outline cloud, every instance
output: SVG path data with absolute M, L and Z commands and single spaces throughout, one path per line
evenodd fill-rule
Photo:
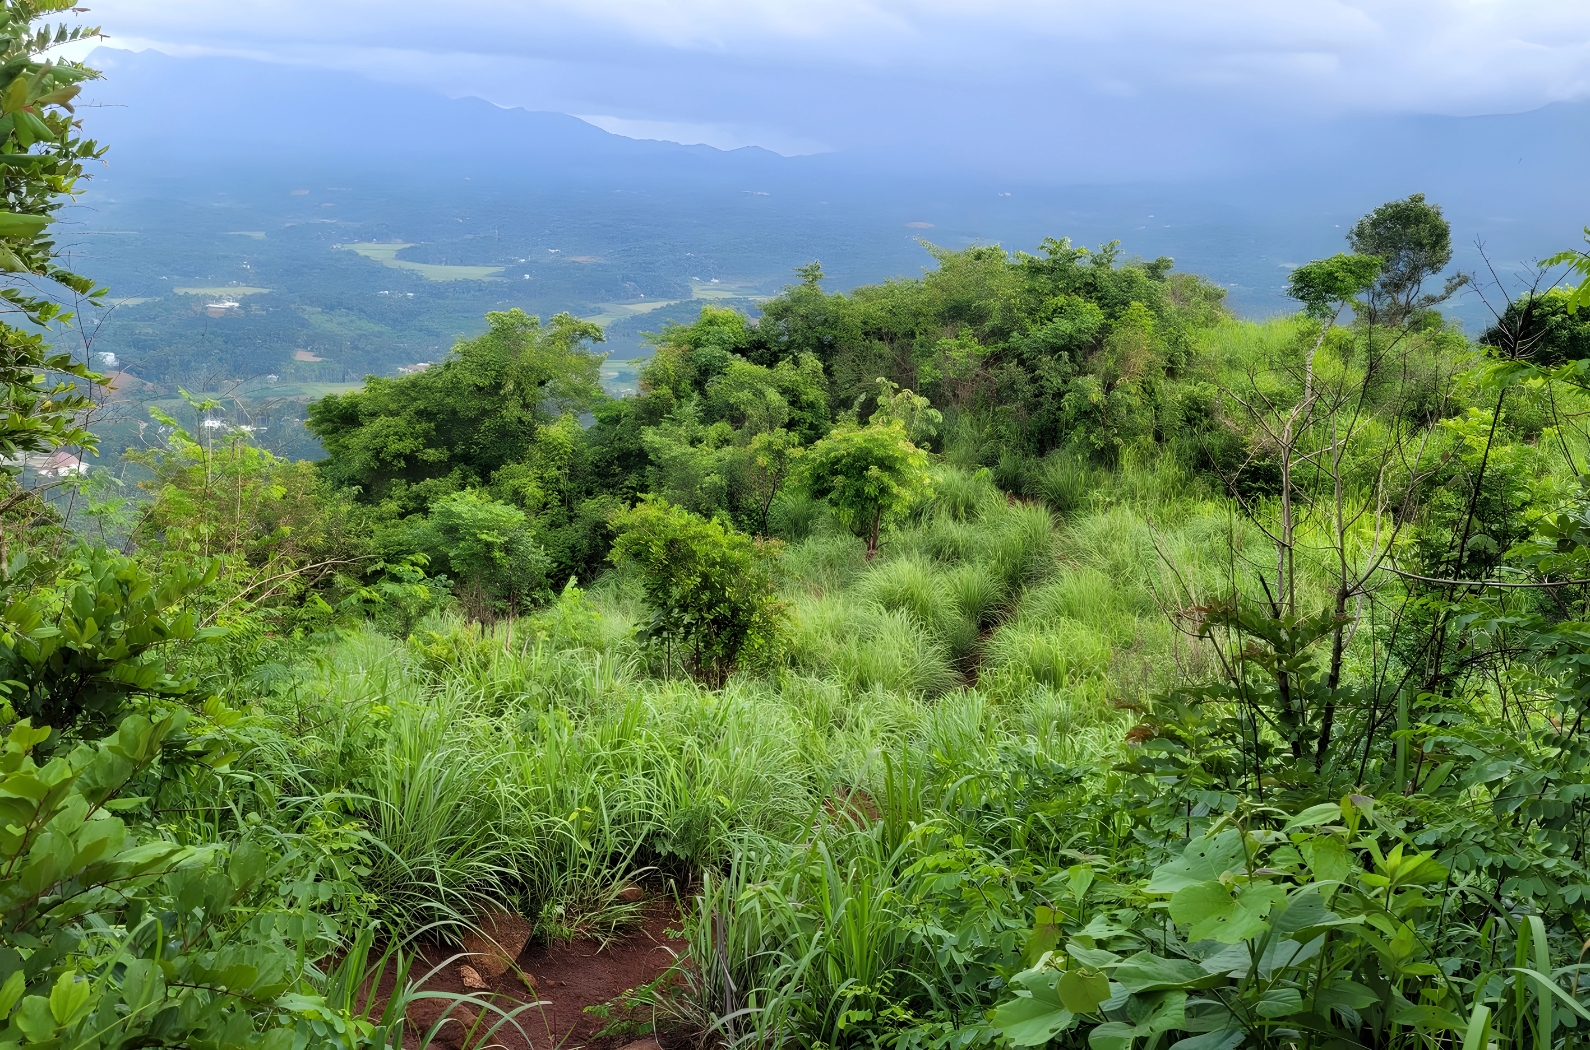
M 1378 113 L 1468 114 L 1517 111 L 1590 94 L 1590 5 L 1581 0 L 784 0 L 458 0 L 445 6 L 409 0 L 164 0 L 102 0 L 92 11 L 118 44 L 130 38 L 170 51 L 234 54 L 340 69 L 529 108 L 584 114 L 608 130 L 809 152 L 814 146 L 930 149 L 951 139 L 968 149 L 994 148 L 1016 136 L 1069 141 L 1082 150 L 1125 128 L 1167 137 L 1167 152 L 1204 136 L 1238 135 L 1234 129 Z

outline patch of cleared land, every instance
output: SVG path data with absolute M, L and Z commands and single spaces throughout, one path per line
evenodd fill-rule
M 677 304 L 687 300 L 647 300 L 639 302 L 602 304 L 600 312 L 582 318 L 605 326 L 627 318 L 651 312 L 660 308 Z M 749 298 L 759 300 L 770 298 L 766 296 L 748 296 L 736 285 L 693 283 L 691 300 L 719 300 Z
M 604 304 L 600 313 L 584 317 L 585 320 L 606 326 L 629 317 L 645 314 L 666 306 L 672 305 L 683 300 L 655 300 L 636 303 L 618 304 Z
M 339 245 L 341 249 L 353 251 L 367 258 L 387 266 L 417 273 L 428 280 L 441 281 L 496 279 L 496 275 L 503 271 L 504 267 L 466 266 L 418 263 L 397 259 L 397 253 L 413 244 L 400 242 L 366 242 Z
M 173 291 L 179 294 L 213 296 L 243 296 L 266 293 L 272 290 L 267 288 L 247 286 L 237 286 L 182 287 L 173 288 Z
M 763 296 L 748 296 L 737 287 L 720 284 L 694 283 L 692 291 L 692 298 L 712 300 L 740 298 L 768 298 Z
M 314 363 L 319 362 L 323 362 L 325 359 L 314 354 L 307 350 L 295 350 L 292 357 L 297 361 Z

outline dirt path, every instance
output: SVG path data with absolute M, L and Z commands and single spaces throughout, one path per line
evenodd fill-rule
M 423 986 L 427 990 L 490 995 L 497 1006 L 510 1011 L 527 1003 L 536 1003 L 516 1015 L 518 1028 L 506 1024 L 492 1039 L 470 1045 L 501 1047 L 505 1050 L 609 1050 L 650 1036 L 651 1016 L 645 1008 L 625 1010 L 620 1000 L 624 993 L 655 981 L 671 965 L 683 942 L 668 938 L 666 931 L 679 925 L 674 908 L 660 901 L 647 911 L 643 924 L 604 948 L 597 941 L 584 939 L 550 945 L 531 944 L 518 956 L 517 967 L 523 977 L 511 970 L 488 982 L 489 991 L 466 987 L 460 967 L 468 960 L 450 961 Z M 447 1007 L 439 1000 L 421 1001 L 410 1008 L 409 1019 L 427 1028 Z M 462 1047 L 462 1026 L 445 1025 L 431 1045 L 446 1050 Z M 417 960 L 413 973 L 417 977 L 452 957 L 453 951 L 428 948 L 424 965 Z M 492 1016 L 476 1030 L 483 1032 L 497 1017 Z M 417 1048 L 418 1038 L 409 1038 L 404 1045 Z

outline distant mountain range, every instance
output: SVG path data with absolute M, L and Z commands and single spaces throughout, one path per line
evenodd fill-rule
M 821 259 L 832 290 L 919 272 L 931 262 L 919 239 L 957 248 L 979 241 L 1032 252 L 1049 235 L 1088 245 L 1119 238 L 1126 254 L 1170 257 L 1228 287 L 1232 307 L 1253 317 L 1291 309 L 1281 292 L 1289 266 L 1340 250 L 1350 222 L 1379 202 L 1420 190 L 1447 209 L 1463 268 L 1480 268 L 1477 239 L 1504 272 L 1576 242 L 1590 215 L 1590 105 L 1556 105 L 1524 114 L 1473 118 L 1407 117 L 1245 131 L 1208 115 L 1218 154 L 1188 163 L 1122 131 L 1052 148 L 1056 159 L 1045 172 L 991 155 L 945 142 L 931 150 L 834 153 L 799 157 L 621 138 L 565 114 L 529 112 L 331 72 L 228 58 L 182 58 L 104 48 L 90 58 L 106 75 L 87 89 L 81 111 L 88 132 L 110 146 L 107 163 L 67 218 L 75 264 L 108 284 L 123 305 L 104 318 L 93 346 L 158 393 L 268 380 L 290 400 L 439 357 L 456 337 L 482 330 L 487 309 L 569 310 L 607 324 L 615 359 L 642 353 L 641 334 L 718 301 L 750 310 L 793 278 L 794 266 Z M 1085 181 L 1099 166 L 1065 157 L 1117 159 L 1124 179 L 1108 185 Z M 1487 322 L 1485 305 L 1471 295 L 1453 309 L 1472 329 Z

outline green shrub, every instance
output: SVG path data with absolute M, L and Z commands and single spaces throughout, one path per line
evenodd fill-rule
M 220 564 L 173 561 L 159 579 L 130 557 L 102 547 L 79 546 L 62 564 L 35 566 L 27 575 L 43 581 L 29 587 L 25 582 L 0 579 L 0 721 L 24 717 L 55 728 L 54 748 L 62 736 L 99 735 L 114 726 L 130 705 L 156 698 L 203 698 L 194 681 L 176 677 L 172 661 L 173 644 L 217 638 L 226 633 L 219 627 L 200 627 L 194 601 L 215 579 Z
M 676 646 L 689 671 L 720 687 L 745 651 L 769 653 L 777 644 L 784 606 L 773 595 L 772 565 L 780 545 L 775 541 L 755 540 L 717 521 L 710 521 L 658 498 L 649 498 L 614 518 L 616 536 L 612 560 L 637 565 L 653 613 L 644 638 L 671 651 Z
M 453 577 L 462 605 L 474 619 L 488 619 L 501 611 L 516 611 L 547 595 L 550 560 L 533 535 L 533 528 L 522 510 L 470 490 L 449 494 L 431 505 L 427 520 L 410 538 L 415 548 L 426 553 L 433 565 L 442 566 Z
M 908 439 L 904 425 L 897 419 L 865 427 L 847 423 L 835 428 L 828 436 L 815 444 L 801 458 L 800 476 L 811 494 L 826 501 L 842 523 L 865 542 L 869 559 L 876 554 L 881 528 L 902 518 L 929 486 L 928 456 Z
M 165 749 L 181 755 L 186 716 L 181 711 L 152 718 L 129 714 L 109 737 L 38 765 L 31 752 L 50 732 L 24 720 L 11 726 L 0 749 L 0 817 L 10 829 L 0 839 L 0 1023 L 0 1046 L 133 1048 L 150 1046 L 285 1047 L 310 1044 L 351 1048 L 400 1046 L 403 1008 L 412 996 L 401 960 L 396 964 L 396 989 L 379 1015 L 372 996 L 358 1002 L 357 988 L 380 980 L 387 959 L 367 970 L 368 937 L 359 939 L 326 977 L 313 965 L 339 945 L 337 925 L 313 909 L 332 887 L 316 881 L 310 859 L 276 854 L 254 842 L 177 844 L 117 815 L 142 810 L 149 799 L 124 795 L 125 788 L 153 770 Z

